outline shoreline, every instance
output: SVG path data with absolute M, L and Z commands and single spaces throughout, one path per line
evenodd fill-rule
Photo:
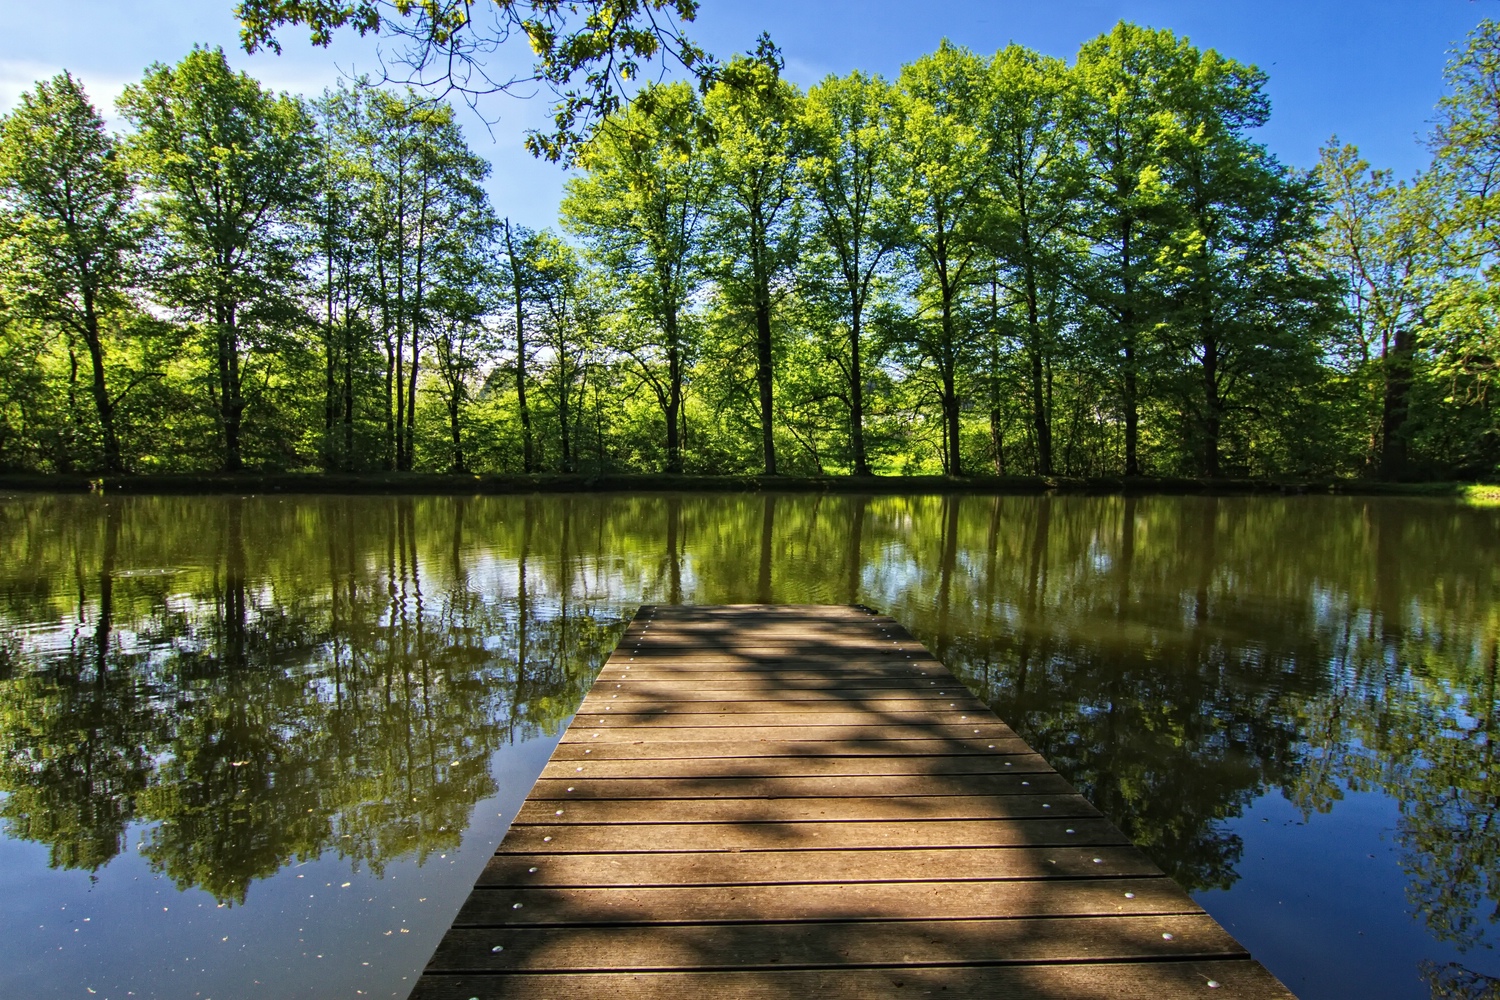
M 803 477 L 746 475 L 716 476 L 652 474 L 538 474 L 346 473 L 267 473 L 246 472 L 142 475 L 34 474 L 0 474 L 0 493 L 115 493 L 128 495 L 307 494 L 389 495 L 491 495 L 647 492 L 739 493 L 809 493 L 887 495 L 907 494 L 1122 495 L 1329 495 L 1457 498 L 1480 504 L 1500 503 L 1500 485 L 1447 482 L 1401 483 L 1348 479 L 1306 480 L 1165 478 L 1148 477 L 840 476 Z

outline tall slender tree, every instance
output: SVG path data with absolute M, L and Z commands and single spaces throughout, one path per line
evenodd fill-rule
M 1124 474 L 1140 475 L 1140 417 L 1149 332 L 1157 326 L 1160 307 L 1159 289 L 1154 286 L 1157 251 L 1165 235 L 1163 219 L 1168 199 L 1158 138 L 1164 116 L 1170 113 L 1173 89 L 1182 83 L 1182 66 L 1189 47 L 1169 31 L 1148 29 L 1121 22 L 1109 33 L 1082 46 L 1074 68 L 1080 99 L 1078 120 L 1086 163 L 1084 230 L 1092 245 L 1088 292 L 1102 321 L 1101 351 L 1116 372 L 1124 434 Z
M 107 385 L 105 315 L 123 305 L 130 278 L 131 255 L 140 236 L 132 182 L 117 144 L 79 82 L 66 71 L 22 94 L 16 109 L 0 119 L 0 281 L 13 309 L 46 323 L 54 323 L 83 340 L 89 354 L 92 396 L 102 440 L 104 470 L 121 472 L 123 461 L 115 420 L 116 399 Z
M 844 78 L 830 76 L 809 91 L 803 108 L 809 148 L 800 165 L 813 207 L 814 244 L 831 258 L 833 279 L 847 343 L 844 367 L 854 475 L 871 475 L 865 435 L 865 314 L 875 282 L 897 245 L 899 230 L 895 227 L 884 180 L 892 91 L 887 81 L 855 72 Z
M 937 394 L 942 412 L 945 471 L 962 476 L 960 380 L 967 351 L 961 326 L 961 298 L 976 279 L 976 270 L 985 253 L 993 205 L 989 139 L 983 127 L 989 83 L 984 62 L 972 52 L 944 41 L 937 51 L 903 67 L 898 82 L 891 132 L 890 184 L 895 196 L 891 208 L 905 225 L 905 245 L 937 307 L 936 325 L 926 321 L 916 328 L 931 333 L 920 337 L 914 349 L 935 371 Z
M 1073 268 L 1076 250 L 1067 237 L 1075 230 L 1080 209 L 1081 170 L 1077 154 L 1076 109 L 1072 81 L 1062 62 L 1013 44 L 996 55 L 990 65 L 990 87 L 985 124 L 993 169 L 995 212 L 991 230 L 997 275 L 1021 313 L 1021 341 L 1036 452 L 1036 472 L 1046 477 L 1053 473 L 1051 365 L 1057 346 L 1057 319 L 1046 306 L 1058 299 L 1057 290 Z
M 231 71 L 221 49 L 196 48 L 176 66 L 152 65 L 142 82 L 126 87 L 118 105 L 135 130 L 129 141 L 130 153 L 155 195 L 152 204 L 165 236 L 159 259 L 159 292 L 167 302 L 207 326 L 211 364 L 209 391 L 220 433 L 224 469 L 243 468 L 242 433 L 247 404 L 246 372 L 255 344 L 289 321 L 289 287 L 296 276 L 296 255 L 283 233 L 310 186 L 307 174 L 311 128 L 301 105 L 290 97 L 273 95 L 246 74 Z
M 776 475 L 773 313 L 788 274 L 796 265 L 800 232 L 800 192 L 796 165 L 806 145 L 800 115 L 801 94 L 780 77 L 780 59 L 767 51 L 759 59 L 739 58 L 724 69 L 724 79 L 706 95 L 703 106 L 714 137 L 709 149 L 718 196 L 713 202 L 710 242 L 720 292 L 749 314 L 753 324 L 763 469 L 767 475 Z
M 564 225 L 584 239 L 593 257 L 622 283 L 625 297 L 639 318 L 646 321 L 617 345 L 659 404 L 665 424 L 666 470 L 682 472 L 681 422 L 685 379 L 692 348 L 684 318 L 701 276 L 700 240 L 712 191 L 711 172 L 704 151 L 705 130 L 700 103 L 686 83 L 649 88 L 628 111 L 598 131 L 578 159 L 584 173 L 569 182 L 562 207 Z

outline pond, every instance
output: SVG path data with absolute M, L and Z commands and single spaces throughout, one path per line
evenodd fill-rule
M 1301 997 L 1500 997 L 1500 783 L 1497 651 L 1500 647 L 1500 512 L 1443 501 L 1382 498 L 661 495 L 452 498 L 14 496 L 0 502 L 0 997 L 405 997 L 638 603 L 861 603 L 896 616 Z

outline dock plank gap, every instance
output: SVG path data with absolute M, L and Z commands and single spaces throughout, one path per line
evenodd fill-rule
M 1290 992 L 896 621 L 858 606 L 643 606 L 602 670 L 515 820 L 413 990 L 415 1000 L 707 997 L 715 1000 L 942 996 L 948 998 L 1291 998 Z

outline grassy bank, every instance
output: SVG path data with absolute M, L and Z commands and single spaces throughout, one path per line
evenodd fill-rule
M 247 472 L 158 475 L 0 474 L 0 492 L 96 492 L 130 494 L 257 494 L 272 493 L 398 495 L 429 494 L 470 495 L 600 492 L 803 492 L 889 494 L 1001 493 L 1265 495 L 1327 494 L 1450 497 L 1481 504 L 1500 504 L 1500 486 L 1454 483 L 1388 483 L 1366 480 L 1295 480 L 1122 477 L 1077 478 L 1061 477 L 848 477 L 714 476 L 643 474 L 593 476 L 580 474 L 474 475 L 411 473 L 259 473 Z

